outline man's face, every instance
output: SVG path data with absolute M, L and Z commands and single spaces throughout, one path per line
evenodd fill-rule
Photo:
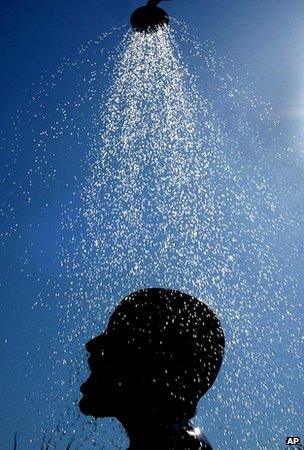
M 137 340 L 130 342 L 131 326 L 121 323 L 119 329 L 112 324 L 104 333 L 88 342 L 86 348 L 89 354 L 88 362 L 91 373 L 86 382 L 81 386 L 80 390 L 83 396 L 79 404 L 80 409 L 83 414 L 95 417 L 119 417 L 125 414 L 126 410 L 129 415 L 133 411 L 141 408 L 143 400 L 145 403 L 150 394 L 146 394 L 144 399 L 142 394 L 147 388 L 147 384 L 151 383 L 152 375 L 148 372 L 145 376 L 145 365 L 142 356 L 138 354 L 138 347 L 139 343 Z
M 163 412 L 165 408 L 175 410 L 178 403 L 182 408 L 184 402 L 191 404 L 207 391 L 215 379 L 221 364 L 224 345 L 224 338 L 218 320 L 207 306 L 200 302 L 187 297 L 181 299 L 181 294 L 173 294 L 153 289 L 149 291 L 138 291 L 139 300 L 134 299 L 122 301 L 111 317 L 105 332 L 87 343 L 86 347 L 89 353 L 89 365 L 91 373 L 88 379 L 80 388 L 83 395 L 79 405 L 82 413 L 96 417 L 122 417 L 135 415 L 144 410 Z M 151 298 L 147 297 L 148 292 Z
M 86 344 L 86 348 L 89 353 L 88 363 L 91 373 L 86 382 L 81 386 L 80 390 L 83 395 L 79 405 L 82 413 L 86 415 L 91 415 L 95 417 L 104 417 L 114 415 L 113 406 L 117 406 L 117 396 L 120 384 L 119 370 L 117 370 L 117 361 L 115 358 L 115 352 L 111 345 L 111 339 L 104 333 L 93 339 Z

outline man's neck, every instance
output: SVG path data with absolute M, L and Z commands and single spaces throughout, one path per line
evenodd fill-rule
M 198 430 L 194 429 L 184 422 L 174 421 L 166 425 L 149 421 L 138 420 L 130 424 L 123 423 L 130 440 L 130 445 L 128 450 L 186 450 L 184 449 L 194 450 L 202 448 Z

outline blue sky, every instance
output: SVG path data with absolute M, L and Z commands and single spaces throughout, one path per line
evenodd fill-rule
M 0 299 L 2 323 L 0 334 L 0 351 L 2 356 L 0 401 L 1 407 L 0 448 L 7 449 L 15 431 L 20 431 L 20 440 L 30 428 L 32 436 L 41 432 L 32 430 L 33 424 L 39 424 L 46 408 L 44 428 L 49 429 L 48 419 L 51 410 L 59 415 L 63 405 L 57 405 L 57 394 L 48 392 L 49 405 L 45 405 L 45 391 L 52 387 L 54 379 L 66 376 L 66 372 L 54 371 L 41 359 L 50 357 L 49 343 L 56 344 L 58 325 L 58 307 L 49 286 L 50 280 L 65 289 L 58 265 L 56 243 L 63 235 L 60 226 L 61 204 L 67 204 L 77 190 L 77 181 L 82 175 L 81 163 L 83 156 L 75 140 L 67 138 L 46 150 L 47 167 L 39 179 L 39 169 L 35 174 L 30 192 L 34 199 L 28 204 L 28 172 L 35 158 L 31 128 L 37 127 L 29 120 L 35 112 L 35 106 L 30 100 L 62 63 L 63 59 L 76 59 L 81 45 L 116 26 L 120 26 L 128 22 L 130 13 L 141 4 L 138 0 L 96 1 L 67 1 L 0 0 L 0 47 L 1 69 L 0 75 L 1 163 L 1 205 L 6 208 L 2 218 Z M 302 0 L 233 1 L 215 0 L 172 1 L 163 4 L 169 14 L 188 23 L 199 41 L 210 40 L 214 43 L 217 55 L 234 61 L 234 71 L 244 85 L 249 85 L 257 97 L 273 106 L 273 119 L 281 118 L 277 128 L 268 132 L 269 141 L 276 140 L 277 146 L 270 147 L 269 158 L 276 160 L 276 150 L 291 147 L 295 149 L 282 163 L 275 166 L 275 173 L 269 171 L 268 175 L 274 189 L 279 191 L 279 202 L 296 221 L 302 218 L 303 180 L 302 149 L 304 118 L 304 34 L 303 29 L 304 5 Z M 286 261 L 290 261 L 301 249 L 302 239 L 298 228 L 290 226 L 287 242 L 271 241 L 277 255 L 286 250 Z M 73 78 L 67 78 L 54 101 L 49 99 L 47 125 L 56 120 L 55 106 L 60 95 L 68 99 L 73 95 Z M 283 377 L 284 395 L 297 398 L 300 382 L 293 389 Z M 297 358 L 290 356 L 284 361 L 284 350 L 276 364 L 299 364 Z M 56 181 L 48 187 L 43 181 L 48 170 Z M 300 262 L 293 260 L 299 279 L 304 275 Z M 46 308 L 32 309 L 33 304 L 42 297 Z M 117 44 L 117 38 L 111 37 L 106 41 L 108 49 Z M 34 448 L 26 439 L 21 448 Z M 14 151 L 17 137 L 19 144 L 16 159 Z M 291 275 L 285 266 L 282 277 Z M 77 150 L 62 151 L 66 145 Z M 292 254 L 287 251 L 289 246 L 297 250 Z M 304 291 L 300 285 L 295 296 Z M 32 357 L 33 349 L 37 349 L 36 357 Z M 65 394 L 65 387 L 56 387 Z M 290 434 L 298 431 L 297 424 Z M 105 427 L 106 436 L 111 428 Z M 295 307 L 294 315 L 301 311 Z M 240 432 L 236 419 L 236 432 Z M 115 436 L 121 436 L 116 428 Z
M 302 36 L 303 4 L 300 0 L 289 2 L 269 0 L 266 3 L 262 1 L 198 1 L 187 2 L 179 0 L 166 3 L 166 9 L 176 18 L 187 21 L 196 29 L 200 40 L 210 39 L 215 42 L 217 50 L 224 55 L 229 51 L 233 59 L 242 66 L 246 64 L 252 77 L 257 79 L 256 89 L 280 111 L 301 108 L 303 56 Z M 73 3 L 56 1 L 52 2 L 42 1 L 38 3 L 33 1 L 25 2 L 14 0 L 1 1 L 1 55 L 3 67 L 2 74 L 2 88 L 10 101 L 3 100 L 5 105 L 13 111 L 24 91 L 24 87 L 36 80 L 37 74 L 56 66 L 64 55 L 68 57 L 78 46 L 113 26 L 127 22 L 131 11 L 141 3 L 134 0 L 110 2 L 93 1 L 88 3 L 77 1 Z

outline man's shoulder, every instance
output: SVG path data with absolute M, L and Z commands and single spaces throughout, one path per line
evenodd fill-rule
M 200 439 L 200 449 L 207 450 L 213 450 L 213 449 L 207 437 L 203 434 L 201 434 Z

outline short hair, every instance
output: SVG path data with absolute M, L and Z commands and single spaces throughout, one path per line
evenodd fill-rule
M 211 308 L 193 296 L 173 290 L 156 288 L 141 290 L 130 294 L 122 300 L 111 317 L 107 328 L 104 334 L 105 338 L 111 337 L 111 347 L 117 347 L 121 359 L 121 363 L 145 376 L 154 376 L 156 385 L 167 395 L 169 390 L 172 398 L 175 402 L 190 403 L 194 406 L 200 397 L 204 395 L 214 382 L 221 366 L 224 352 L 225 341 L 223 331 L 219 320 Z

